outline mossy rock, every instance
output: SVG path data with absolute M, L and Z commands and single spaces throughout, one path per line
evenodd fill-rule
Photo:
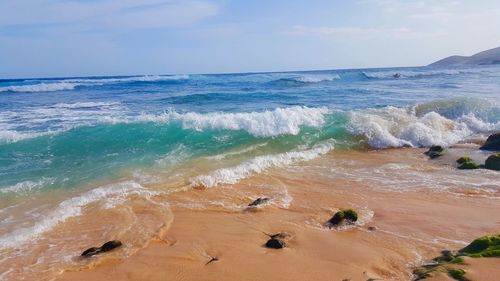
M 434 258 L 435 263 L 423 265 L 415 269 L 413 273 L 415 276 L 415 280 L 420 280 L 444 273 L 457 280 L 464 281 L 468 280 L 465 276 L 466 272 L 464 270 L 455 268 L 457 264 L 463 264 L 464 262 L 463 256 L 466 256 L 476 258 L 500 257 L 500 234 L 495 234 L 482 237 L 474 240 L 467 246 L 455 253 L 447 250 L 441 252 L 441 256 Z
M 358 215 L 354 210 L 350 209 L 342 209 L 334 214 L 334 216 L 328 221 L 333 225 L 338 225 L 344 222 L 344 221 L 348 221 L 349 223 L 353 223 L 357 221 L 358 219 Z
M 492 155 L 490 155 L 486 160 L 485 164 L 485 168 L 492 170 L 500 171 L 500 153 Z
M 469 162 L 474 162 L 471 158 L 467 156 L 462 156 L 464 157 L 461 157 L 458 159 L 456 161 L 457 164 L 461 164 Z
M 462 255 L 466 255 L 472 257 L 500 257 L 500 233 L 495 235 L 491 235 L 482 237 L 477 239 L 472 242 L 467 246 L 458 251 Z
M 452 268 L 448 269 L 447 270 L 448 275 L 454 279 L 462 281 L 464 281 L 469 280 L 463 276 L 467 273 L 462 269 L 450 269 Z
M 476 169 L 481 168 L 481 165 L 474 162 L 466 162 L 459 164 L 457 168 L 460 169 Z

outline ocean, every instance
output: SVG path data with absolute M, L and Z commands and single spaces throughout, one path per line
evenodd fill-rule
M 483 137 L 500 129 L 500 66 L 448 69 L 419 67 L 263 73 L 188 75 L 146 75 L 119 77 L 85 77 L 0 80 L 0 254 L 22 260 L 28 255 L 38 261 L 25 268 L 7 268 L 8 259 L 0 258 L 0 277 L 29 276 L 29 272 L 53 271 L 53 264 L 72 263 L 79 250 L 65 250 L 64 246 L 76 236 L 89 240 L 109 233 L 126 235 L 132 226 L 140 231 L 129 238 L 129 244 L 140 246 L 153 236 L 164 223 L 172 219 L 168 203 L 160 198 L 174 192 L 233 185 L 274 168 L 287 167 L 319 158 L 335 150 L 363 150 L 455 144 L 472 137 Z M 33 244 L 50 243 L 58 247 L 32 252 Z M 157 210 L 143 218 L 137 209 Z M 110 222 L 106 224 L 96 224 L 96 220 Z

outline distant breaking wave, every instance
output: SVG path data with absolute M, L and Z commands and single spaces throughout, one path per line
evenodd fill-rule
M 84 86 L 97 86 L 105 84 L 121 83 L 142 82 L 176 81 L 186 80 L 189 79 L 189 75 L 151 76 L 147 76 L 142 76 L 119 78 L 104 78 L 98 79 L 88 78 L 53 80 L 53 82 L 48 80 L 37 84 L 27 85 L 17 85 L 0 87 L 0 92 L 43 92 L 66 91 L 73 90 L 77 87 Z
M 454 69 L 435 69 L 437 70 L 422 69 L 421 71 L 399 70 L 395 69 L 390 71 L 385 70 L 381 71 L 362 71 L 363 75 L 370 79 L 394 79 L 394 74 L 398 73 L 400 76 L 400 78 L 419 78 L 437 76 L 445 76 L 465 74 L 470 74 L 488 72 L 491 70 L 483 69 L 475 69 L 477 70 L 469 69 L 464 69 L 460 70 Z
M 316 75 L 292 77 L 284 78 L 272 81 L 274 83 L 276 83 L 282 85 L 291 85 L 295 84 L 298 85 L 305 84 L 309 84 L 325 82 L 331 82 L 336 80 L 340 80 L 342 78 L 337 74 L 332 74 L 330 75 Z
M 55 83 L 46 83 L 42 82 L 42 83 L 30 85 L 10 86 L 4 87 L 0 87 L 0 92 L 50 92 L 57 91 L 74 90 L 78 86 L 82 84 L 78 83 L 61 82 Z

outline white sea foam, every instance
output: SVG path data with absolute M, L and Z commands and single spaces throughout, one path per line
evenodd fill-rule
M 61 103 L 40 107 L 26 107 L 21 110 L 15 111 L 4 111 L 0 112 L 0 143 L 10 143 L 52 134 L 56 134 L 79 126 L 94 125 L 101 123 L 107 123 L 126 122 L 128 109 L 117 102 L 77 102 L 75 103 Z M 43 132 L 37 128 L 44 128 Z
M 244 130 L 257 137 L 266 137 L 287 134 L 295 135 L 299 133 L 301 126 L 319 127 L 323 125 L 325 121 L 325 116 L 329 110 L 324 108 L 292 107 L 287 108 L 278 108 L 272 111 L 241 113 L 212 113 L 202 114 L 193 112 L 185 113 L 179 113 L 172 111 L 159 115 L 142 115 L 138 117 L 138 121 L 153 122 L 169 122 L 176 121 L 181 123 L 184 129 L 192 129 L 202 131 L 206 129 L 213 130 Z
M 489 70 L 481 69 L 464 69 L 460 70 L 452 69 L 440 69 L 432 70 L 427 69 L 419 71 L 402 70 L 398 70 L 368 71 L 363 71 L 363 73 L 366 77 L 380 79 L 386 79 L 393 78 L 393 75 L 396 73 L 400 74 L 400 78 L 413 78 L 433 76 L 444 75 L 451 75 L 468 74 L 485 72 L 489 72 Z
M 260 173 L 271 167 L 280 167 L 292 164 L 301 161 L 308 161 L 318 157 L 327 153 L 335 147 L 330 141 L 325 143 L 319 144 L 308 150 L 304 150 L 294 151 L 278 154 L 259 156 L 254 158 L 234 167 L 219 169 L 208 175 L 202 175 L 191 179 L 191 185 L 194 186 L 213 187 L 222 184 L 234 184 L 251 175 Z
M 244 148 L 240 150 L 232 151 L 216 155 L 212 156 L 208 156 L 204 158 L 209 159 L 221 160 L 230 157 L 238 155 L 244 154 L 257 149 L 260 147 L 266 146 L 267 144 L 267 142 L 263 143 L 249 146 Z
M 375 109 L 351 112 L 348 128 L 352 133 L 359 134 L 366 136 L 371 146 L 375 148 L 380 148 L 410 146 L 415 147 L 437 145 L 448 145 L 456 143 L 474 134 L 487 133 L 491 131 L 500 129 L 500 122 L 494 123 L 487 123 L 477 118 L 472 114 L 466 115 L 456 120 L 448 119 L 435 112 L 429 112 L 421 116 L 417 116 L 414 109 L 408 108 L 402 108 L 389 107 L 382 109 Z
M 126 181 L 97 188 L 89 191 L 79 196 L 73 197 L 62 202 L 51 212 L 42 219 L 31 226 L 17 229 L 0 237 L 0 247 L 4 248 L 9 247 L 14 247 L 37 238 L 43 233 L 52 229 L 58 224 L 63 222 L 69 218 L 78 216 L 82 214 L 84 207 L 93 203 L 102 202 L 101 208 L 111 208 L 126 201 L 129 196 L 137 195 L 148 199 L 156 193 L 143 187 L 138 183 L 131 181 Z
M 51 132 L 20 132 L 13 130 L 4 129 L 0 129 L 0 143 L 11 143 L 19 141 L 26 139 L 34 138 L 53 133 Z
M 290 79 L 298 82 L 307 83 L 312 83 L 329 82 L 337 80 L 340 80 L 341 78 L 339 75 L 335 74 L 331 75 L 323 75 L 307 76 L 303 76 L 291 78 Z
M 150 82 L 167 81 L 171 81 L 188 80 L 190 77 L 187 75 L 146 75 L 144 76 L 138 76 L 118 78 L 103 78 L 95 79 L 89 78 L 69 79 L 63 80 L 65 81 L 79 83 L 104 84 L 109 83 L 137 82 Z
M 74 103 L 58 103 L 50 107 L 57 108 L 75 109 L 94 108 L 107 108 L 115 106 L 120 106 L 120 102 L 78 102 Z
M 3 194 L 11 193 L 20 194 L 27 193 L 40 188 L 47 184 L 51 184 L 55 181 L 54 180 L 53 178 L 47 178 L 43 177 L 37 181 L 24 181 L 4 188 L 0 188 L 0 193 L 5 193 Z
M 30 85 L 8 86 L 4 87 L 0 87 L 0 92 L 50 92 L 55 91 L 74 90 L 76 86 L 82 85 L 78 83 L 62 82 L 48 83 L 42 82 L 42 83 Z
M 177 81 L 190 79 L 188 75 L 172 75 L 168 76 L 152 75 L 147 75 L 145 76 L 139 76 L 119 78 L 101 78 L 97 79 L 87 78 L 52 80 L 47 80 L 36 84 L 28 85 L 16 85 L 0 87 L 0 92 L 49 92 L 69 90 L 73 90 L 77 87 L 82 86 L 96 86 L 105 84 L 135 82 L 147 82 L 170 81 Z

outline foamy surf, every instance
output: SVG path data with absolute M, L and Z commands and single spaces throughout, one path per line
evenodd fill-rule
M 221 184 L 234 184 L 245 178 L 249 177 L 253 174 L 258 174 L 272 167 L 281 167 L 302 161 L 308 161 L 318 157 L 327 153 L 335 147 L 330 141 L 325 143 L 319 144 L 308 150 L 301 150 L 288 152 L 279 154 L 259 156 L 254 158 L 234 167 L 219 169 L 208 175 L 202 175 L 191 179 L 191 185 L 194 187 L 205 187 L 207 188 L 214 187 Z
M 233 130 L 231 131 L 243 130 L 256 137 L 267 137 L 288 134 L 295 135 L 299 133 L 301 126 L 319 127 L 323 125 L 325 121 L 325 116 L 329 110 L 325 108 L 291 107 L 288 108 L 278 108 L 272 111 L 239 113 L 212 113 L 202 114 L 193 112 L 181 113 L 174 111 L 167 112 L 161 115 L 145 115 L 139 116 L 138 120 L 146 122 L 181 122 L 183 129 L 193 129 L 198 131 L 209 130 Z
M 47 80 L 39 83 L 27 85 L 16 85 L 0 87 L 0 92 L 25 92 L 29 93 L 42 92 L 71 91 L 78 87 L 89 86 L 100 86 L 105 84 L 122 83 L 145 82 L 177 81 L 189 80 L 189 75 L 171 75 L 167 76 L 163 75 L 147 75 L 145 76 L 139 76 L 119 78 L 105 78 L 97 79 L 89 78 L 75 79 Z
M 415 147 L 426 147 L 434 145 L 449 145 L 454 144 L 470 136 L 477 134 L 483 134 L 500 129 L 500 122 L 490 123 L 483 121 L 471 113 L 460 117 L 455 120 L 449 119 L 433 111 L 426 113 L 421 116 L 417 115 L 413 108 L 401 108 L 389 107 L 382 109 L 375 109 L 350 112 L 350 123 L 347 128 L 351 133 L 366 136 L 371 147 L 376 148 L 402 147 L 406 146 Z
M 52 92 L 57 91 L 74 90 L 76 87 L 81 85 L 81 83 L 60 82 L 56 83 L 48 83 L 42 82 L 42 83 L 30 85 L 24 85 L 14 86 L 0 87 L 0 92 L 29 92 L 27 93 L 34 92 Z
M 0 237 L 0 248 L 9 248 L 18 246 L 28 242 L 32 242 L 38 238 L 44 233 L 53 229 L 54 227 L 70 218 L 81 216 L 84 212 L 85 208 L 91 204 L 95 204 L 100 202 L 100 208 L 105 209 L 109 209 L 125 202 L 131 196 L 138 196 L 148 199 L 159 193 L 147 189 L 139 184 L 132 181 L 127 181 L 96 188 L 81 195 L 70 198 L 63 201 L 53 210 L 49 213 L 45 215 L 43 219 L 36 222 L 30 226 L 18 228 Z M 23 183 L 16 187 L 16 191 L 23 190 L 37 184 L 35 183 Z

